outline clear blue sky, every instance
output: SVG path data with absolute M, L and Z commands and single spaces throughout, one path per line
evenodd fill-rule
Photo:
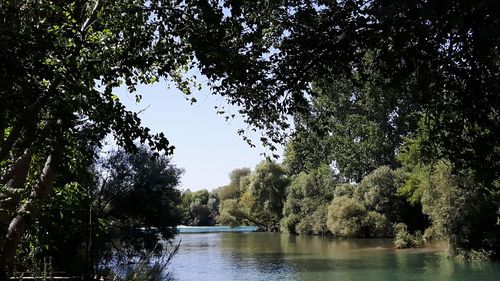
M 257 163 L 264 159 L 260 154 L 266 151 L 258 140 L 261 135 L 257 134 L 253 136 L 256 147 L 252 148 L 236 133 L 239 128 L 248 128 L 240 116 L 226 122 L 223 116 L 216 114 L 215 106 L 221 106 L 226 104 L 224 99 L 218 96 L 211 95 L 207 88 L 194 94 L 198 102 L 192 105 L 186 100 L 184 95 L 173 86 L 169 89 L 164 82 L 149 86 L 139 86 L 136 91 L 142 94 L 142 100 L 138 105 L 133 95 L 127 94 L 123 91 L 117 93 L 121 102 L 130 110 L 137 112 L 146 109 L 139 115 L 144 125 L 148 127 L 154 132 L 164 132 L 170 143 L 176 147 L 172 160 L 179 167 L 185 169 L 185 173 L 182 177 L 181 189 L 199 190 L 204 188 L 210 190 L 220 186 L 225 185 L 229 182 L 228 175 L 233 169 L 244 167 L 254 168 Z M 279 155 L 283 149 L 279 146 Z M 236 113 L 237 109 L 231 110 Z

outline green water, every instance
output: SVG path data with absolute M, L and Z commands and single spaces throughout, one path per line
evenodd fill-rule
M 344 280 L 348 281 L 361 280 L 365 281 L 376 280 L 500 280 L 500 263 L 492 262 L 479 262 L 471 263 L 451 261 L 438 255 L 436 248 L 404 250 L 393 250 L 391 240 L 376 239 L 370 240 L 337 240 L 321 237 L 305 237 L 274 233 L 226 233 L 180 234 L 177 239 L 182 239 L 181 248 L 170 267 L 175 280 L 263 280 L 267 281 L 282 280 Z

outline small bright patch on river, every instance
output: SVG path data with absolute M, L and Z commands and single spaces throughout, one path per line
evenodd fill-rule
M 225 233 L 179 234 L 177 239 L 182 239 L 181 248 L 170 266 L 174 279 L 180 281 L 203 280 L 263 280 L 267 281 L 306 280 L 364 281 L 379 280 L 431 280 L 435 281 L 448 280 L 460 281 L 483 280 L 500 280 L 500 263 L 492 262 L 476 262 L 470 263 L 453 261 L 440 256 L 437 249 L 421 249 L 399 250 L 393 249 L 392 240 L 380 239 L 350 240 L 338 240 L 322 237 L 308 237 L 274 233 L 241 232 L 243 233 Z
M 180 234 L 195 233 L 210 233 L 231 232 L 252 232 L 257 230 L 257 227 L 253 226 L 239 226 L 235 227 L 223 226 L 201 227 L 197 226 L 180 226 L 176 228 L 178 230 Z

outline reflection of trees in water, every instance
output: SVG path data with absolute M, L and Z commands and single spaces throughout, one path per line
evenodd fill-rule
M 295 251 L 295 259 L 289 260 L 297 272 L 296 277 L 301 280 L 374 280 L 379 277 L 383 278 L 375 280 L 394 280 L 385 275 L 384 270 L 391 269 L 395 269 L 388 264 L 388 259 L 391 259 L 392 245 L 391 241 L 368 239 L 359 239 L 342 240 L 325 237 L 295 236 L 289 238 L 290 243 L 288 252 Z M 375 277 L 369 272 L 379 272 Z
M 368 254 L 372 252 L 372 250 L 377 250 L 373 253 L 392 251 L 393 245 L 391 239 L 335 239 L 330 237 L 312 236 L 283 235 L 283 239 L 286 239 L 286 243 L 284 243 L 286 252 L 316 256 L 322 256 L 335 259 L 349 259 Z
M 406 262 L 399 259 L 392 248 L 392 241 L 363 239 L 359 240 L 340 240 L 323 237 L 300 236 L 270 233 L 240 234 L 235 234 L 221 239 L 221 246 L 229 263 L 238 268 L 251 268 L 261 273 L 271 273 L 275 276 L 280 275 L 287 280 L 369 280 L 389 280 L 398 275 L 398 271 Z M 421 269 L 424 265 L 424 261 L 420 260 L 421 256 L 413 255 L 407 266 L 414 266 Z M 413 265 L 409 265 L 414 261 Z
M 323 237 L 300 236 L 272 233 L 253 233 L 249 234 L 229 234 L 221 239 L 221 248 L 224 253 L 224 258 L 228 259 L 228 263 L 237 268 L 251 268 L 263 273 L 283 274 L 284 278 L 293 279 L 307 280 L 307 276 L 302 276 L 302 271 L 307 275 L 313 272 L 317 275 L 323 273 L 327 276 L 336 276 L 336 272 L 346 280 L 351 280 L 348 275 L 357 270 L 383 268 L 389 264 L 396 265 L 394 261 L 390 261 L 392 255 L 387 255 L 387 251 L 392 251 L 392 242 L 381 240 L 339 240 Z M 342 275 L 349 271 L 347 276 Z
M 435 254 L 433 259 L 427 258 L 424 261 L 423 269 L 425 276 L 435 276 L 434 280 L 498 280 L 498 272 L 500 264 L 497 262 L 471 262 L 459 261 L 448 258 L 440 254 Z
M 282 241 L 282 235 L 275 233 L 250 233 L 244 234 L 232 233 L 224 236 L 221 240 L 221 248 L 224 253 L 224 257 L 228 259 L 228 264 L 230 264 L 238 269 L 252 269 L 260 273 L 271 273 L 275 276 L 282 276 L 284 280 L 295 280 L 294 276 L 295 271 L 288 261 L 286 252 L 283 247 L 289 242 Z

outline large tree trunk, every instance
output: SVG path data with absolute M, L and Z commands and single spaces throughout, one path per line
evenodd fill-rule
M 20 194 L 24 189 L 25 184 L 31 163 L 33 152 L 35 148 L 31 147 L 25 151 L 25 152 L 15 163 L 10 170 L 6 172 L 0 180 L 0 184 L 3 184 L 2 190 L 3 194 L 0 194 L 0 235 L 3 235 L 0 238 L 0 248 L 3 246 L 3 237 L 6 233 L 7 227 L 11 220 L 18 206 L 20 199 Z
M 17 160 L 10 170 L 5 173 L 0 180 L 0 183 L 8 185 L 13 188 L 22 188 L 26 179 L 31 161 L 32 155 L 33 155 L 34 147 L 32 147 L 25 150 L 24 154 Z
M 17 214 L 11 221 L 7 231 L 4 244 L 0 253 L 0 279 L 4 280 L 8 275 L 12 269 L 13 264 L 17 248 L 20 243 L 22 238 L 26 231 L 38 215 L 40 211 L 42 201 L 47 198 L 52 188 L 55 175 L 55 170 L 60 158 L 61 149 L 55 149 L 57 150 L 48 156 L 43 170 L 39 180 L 32 190 L 28 200 L 22 205 Z

